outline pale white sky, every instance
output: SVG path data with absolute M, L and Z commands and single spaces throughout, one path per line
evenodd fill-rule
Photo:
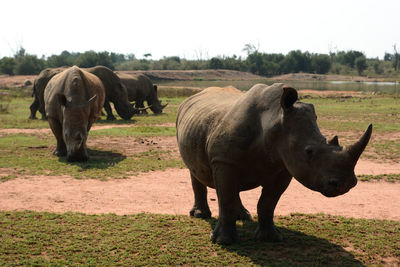
M 135 1 L 113 0 L 109 1 L 75 0 L 62 1 L 52 0 L 0 0 L 0 58 L 4 56 L 12 56 L 19 46 L 25 47 L 27 53 L 47 56 L 60 53 L 64 50 L 71 52 L 83 52 L 88 50 L 116 52 L 125 54 L 132 53 L 141 59 L 145 53 L 151 53 L 154 60 L 166 56 L 178 56 L 190 59 L 206 59 L 214 56 L 231 55 L 246 56 L 242 50 L 247 42 L 253 44 L 262 52 L 271 53 L 285 53 L 298 49 L 315 53 L 327 53 L 338 50 L 357 50 L 366 53 L 367 57 L 376 57 L 383 58 L 385 51 L 392 53 L 394 43 L 400 51 L 400 0 L 333 0 L 304 0 L 300 1 L 278 0 L 245 0 L 240 1 L 210 0 L 195 1 L 187 0 L 149 0 Z

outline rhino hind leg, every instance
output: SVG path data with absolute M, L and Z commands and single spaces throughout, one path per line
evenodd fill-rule
M 251 215 L 249 211 L 244 207 L 241 201 L 240 202 L 239 213 L 237 219 L 238 220 L 244 221 L 248 221 L 251 220 Z
M 198 218 L 210 218 L 211 216 L 211 212 L 208 205 L 207 198 L 207 187 L 201 183 L 191 174 L 192 188 L 193 188 L 194 196 L 195 201 L 193 207 L 190 211 L 190 216 L 192 216 Z
M 219 218 L 217 224 L 210 237 L 212 242 L 227 245 L 231 244 L 239 240 L 236 228 L 236 221 L 243 208 L 239 195 L 239 190 L 237 182 L 239 181 L 238 172 L 233 166 L 225 164 L 215 164 L 212 171 L 218 198 L 219 214 Z
M 62 136 L 62 128 L 61 124 L 58 120 L 51 118 L 49 118 L 48 120 L 51 129 L 56 138 L 57 142 L 57 146 L 55 150 L 54 149 L 53 154 L 60 157 L 62 156 L 66 156 L 67 154 L 66 144 L 65 143 Z

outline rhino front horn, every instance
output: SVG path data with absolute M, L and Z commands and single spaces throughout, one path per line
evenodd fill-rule
M 363 135 L 357 142 L 350 146 L 346 149 L 347 153 L 349 153 L 350 157 L 353 161 L 355 163 L 356 163 L 360 156 L 362 152 L 363 152 L 369 141 L 372 133 L 372 124 L 370 124 L 367 129 Z

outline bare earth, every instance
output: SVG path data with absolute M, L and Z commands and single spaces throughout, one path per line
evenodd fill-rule
M 112 180 L 105 182 L 97 180 L 78 180 L 68 176 L 21 176 L 17 178 L 0 184 L 0 210 L 27 210 L 61 212 L 71 211 L 93 214 L 107 213 L 128 214 L 143 212 L 166 214 L 188 214 L 193 202 L 193 195 L 188 170 L 184 169 L 167 169 L 169 170 L 143 173 L 128 179 Z M 309 213 L 316 213 L 321 212 L 336 215 L 359 218 L 370 218 L 394 220 L 400 220 L 400 183 L 376 182 L 359 182 L 356 187 L 346 194 L 335 198 L 327 198 L 306 188 L 293 179 L 287 191 L 282 195 L 276 210 L 276 215 L 287 215 L 294 212 Z M 400 174 L 400 163 L 381 163 L 369 160 L 361 159 L 356 167 L 356 174 L 370 174 L 375 175 L 382 174 Z M 176 143 L 173 137 L 158 137 L 144 141 L 133 137 L 128 142 L 134 146 L 136 152 L 151 146 L 171 149 L 178 154 Z M 257 202 L 260 195 L 260 188 L 240 193 L 242 200 L 247 209 L 254 215 L 256 211 Z M 13 78 L 2 75 L 0 79 L 0 85 L 6 85 L 10 87 L 20 86 L 27 79 L 33 80 L 35 76 L 14 76 Z M 51 134 L 50 129 L 0 129 L 0 136 L 12 133 Z M 208 198 L 211 210 L 214 216 L 218 215 L 217 199 L 215 190 L 210 189 Z M 130 127 L 134 125 L 94 125 L 92 130 L 116 127 Z M 183 79 L 188 79 L 199 76 L 197 72 L 181 73 Z M 12 174 L 12 169 L 0 169 L 0 177 Z M 178 74 L 171 72 L 158 72 L 151 74 L 156 75 L 173 76 Z M 119 143 L 109 139 L 100 141 L 106 145 Z M 302 94 L 317 93 L 314 91 L 301 90 Z M 129 156 L 129 147 L 122 150 Z M 212 75 L 228 75 L 225 73 L 219 72 Z M 206 72 L 202 72 L 200 76 L 211 75 Z M 346 92 L 345 94 L 356 94 L 356 92 Z M 92 145 L 88 139 L 88 146 Z M 334 92 L 323 92 L 329 94 Z M 251 79 L 255 77 L 245 77 Z
M 107 213 L 128 214 L 143 212 L 166 214 L 183 214 L 187 215 L 193 203 L 193 197 L 188 170 L 184 169 L 168 169 L 168 170 L 145 173 L 125 179 L 104 182 L 97 180 L 79 180 L 66 176 L 26 176 L 0 184 L 0 210 L 28 210 L 58 212 L 72 211 L 93 214 Z M 359 218 L 370 218 L 394 220 L 400 220 L 400 185 L 386 182 L 359 182 L 357 186 L 345 195 L 334 198 L 327 198 L 306 188 L 293 179 L 288 189 L 282 196 L 276 209 L 276 215 L 287 215 L 294 212 L 307 213 L 324 213 Z M 260 195 L 260 188 L 240 193 L 243 203 L 252 214 L 256 214 L 257 201 Z M 208 197 L 211 210 L 214 216 L 218 214 L 216 191 L 210 188 Z

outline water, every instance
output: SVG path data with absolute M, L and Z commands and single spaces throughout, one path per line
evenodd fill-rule
M 211 81 L 205 80 L 197 81 L 199 80 L 185 81 L 160 81 L 159 84 L 163 85 L 197 87 L 204 88 L 212 86 L 218 86 L 222 87 L 231 85 L 241 90 L 247 90 L 257 83 L 263 83 L 269 85 L 273 84 L 275 82 L 285 83 L 297 89 L 327 90 L 346 91 L 380 92 L 383 93 L 400 94 L 400 82 L 363 82 L 341 81 L 320 81 L 310 80 L 288 81 L 281 81 L 283 80 L 276 81 L 268 79 L 262 79 L 260 80 L 217 80 Z

